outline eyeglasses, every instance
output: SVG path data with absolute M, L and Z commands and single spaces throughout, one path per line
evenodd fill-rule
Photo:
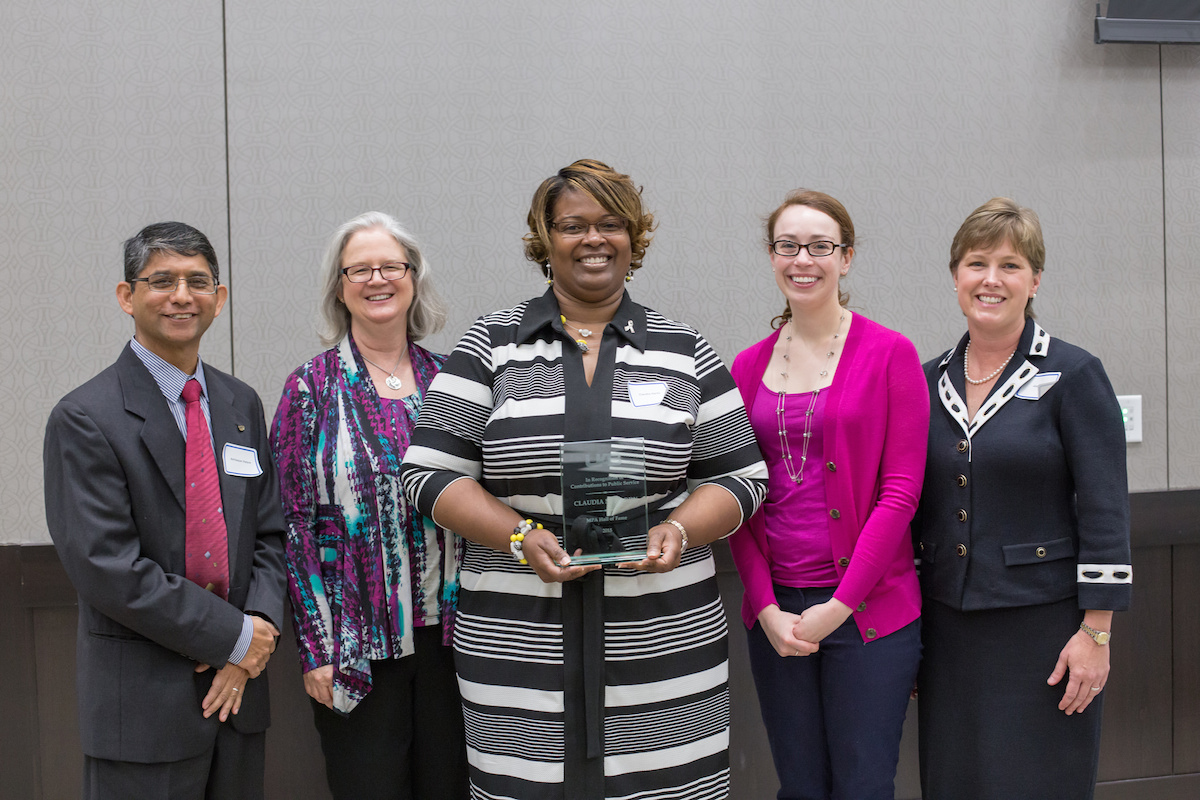
M 562 222 L 553 222 L 549 225 L 565 239 L 576 239 L 585 237 L 591 228 L 595 228 L 600 235 L 606 238 L 618 236 L 627 233 L 627 222 L 622 219 L 606 219 L 596 223 L 588 223 L 573 220 Z
M 363 264 L 352 265 L 348 267 L 343 267 L 339 270 L 351 283 L 365 283 L 371 280 L 374 272 L 378 270 L 382 279 L 388 281 L 394 281 L 403 278 L 412 265 L 406 262 L 388 262 L 374 267 Z
M 801 244 L 788 240 L 778 240 L 771 243 L 771 248 L 775 254 L 785 257 L 793 257 L 798 255 L 802 249 L 807 250 L 810 256 L 816 258 L 828 257 L 834 253 L 837 248 L 847 248 L 847 245 L 824 240 Z
M 131 279 L 128 283 L 145 282 L 150 290 L 156 292 L 169 293 L 174 292 L 180 282 L 186 283 L 189 291 L 194 294 L 207 295 L 215 294 L 219 283 L 214 277 L 206 275 L 195 275 L 179 277 L 164 273 L 159 273 L 148 277 Z

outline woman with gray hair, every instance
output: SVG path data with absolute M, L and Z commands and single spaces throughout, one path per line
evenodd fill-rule
M 294 371 L 287 380 L 271 431 L 287 525 L 286 556 L 294 624 L 304 677 L 326 761 L 328 782 L 335 798 L 465 798 L 467 774 L 462 715 L 450 648 L 457 594 L 461 539 L 436 525 L 407 502 L 400 484 L 400 467 L 427 388 L 445 360 L 415 343 L 444 324 L 445 309 L 430 283 L 429 267 L 414 239 L 386 214 L 370 211 L 337 229 L 324 258 L 323 341 L 332 347 Z

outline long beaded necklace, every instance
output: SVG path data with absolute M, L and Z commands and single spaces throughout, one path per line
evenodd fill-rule
M 404 359 L 404 354 L 403 352 L 396 364 L 390 371 L 366 357 L 360 350 L 360 354 L 367 363 L 384 372 L 389 372 L 389 376 L 384 381 L 387 387 L 394 391 L 399 391 L 403 385 L 401 378 L 396 377 L 395 373 L 399 368 Z
M 589 351 L 589 346 L 585 338 L 592 336 L 593 332 L 589 329 L 579 327 L 569 322 L 565 316 L 560 314 L 560 319 L 565 327 L 570 327 L 575 329 L 582 338 L 573 339 L 581 351 L 585 353 Z
M 969 352 L 971 342 L 968 340 L 964 353 L 964 376 L 967 382 L 972 385 L 980 385 L 988 383 L 1003 371 L 1011 361 L 1016 351 L 1014 350 L 997 369 L 987 376 L 981 379 L 972 379 L 969 374 Z
M 820 391 L 820 387 L 813 391 L 805 415 L 800 468 L 796 470 L 787 436 L 785 414 L 785 403 L 792 336 L 790 332 L 786 336 L 786 351 L 783 356 L 785 364 L 781 374 L 783 385 L 778 393 L 777 412 L 782 458 L 789 477 L 797 486 L 803 483 L 805 465 L 811 437 L 813 415 Z M 844 309 L 839 318 L 838 326 L 833 336 L 824 367 L 819 373 L 819 377 L 823 379 L 828 376 L 829 365 L 836 351 L 836 343 L 840 336 L 845 314 Z M 789 331 L 793 322 L 789 320 Z

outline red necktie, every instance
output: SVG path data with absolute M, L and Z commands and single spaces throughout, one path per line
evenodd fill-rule
M 200 403 L 201 387 L 197 380 L 189 379 L 180 395 L 186 403 L 187 438 L 185 456 L 185 529 L 186 577 L 201 586 L 215 592 L 223 598 L 227 597 L 229 577 L 227 531 L 222 513 L 219 480 L 208 427 Z

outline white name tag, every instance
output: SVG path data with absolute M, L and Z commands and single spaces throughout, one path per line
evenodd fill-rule
M 1016 397 L 1028 400 L 1039 400 L 1061 377 L 1060 371 L 1050 373 L 1040 373 L 1034 376 L 1017 390 Z
M 635 407 L 641 407 L 657 405 L 664 399 L 668 388 L 665 381 L 651 381 L 649 382 L 629 382 L 628 389 L 631 401 Z
M 224 470 L 228 475 L 240 477 L 257 477 L 263 473 L 256 450 L 226 442 L 223 449 L 223 458 Z

